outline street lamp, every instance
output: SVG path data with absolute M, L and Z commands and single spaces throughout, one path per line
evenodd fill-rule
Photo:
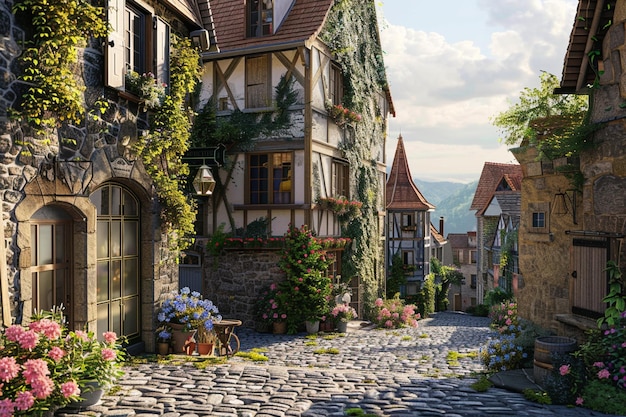
M 207 196 L 211 195 L 215 187 L 216 182 L 211 172 L 211 168 L 206 165 L 202 165 L 199 169 L 197 174 L 194 179 L 192 183 L 195 190 L 198 195 Z

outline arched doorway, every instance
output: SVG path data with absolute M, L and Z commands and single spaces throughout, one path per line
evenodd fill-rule
M 120 335 L 126 336 L 131 344 L 140 339 L 141 308 L 140 285 L 140 257 L 139 248 L 140 212 L 139 201 L 128 189 L 116 184 L 106 184 L 91 194 L 90 199 L 97 209 L 96 242 L 97 324 L 99 338 L 106 331 L 113 331 Z
M 73 218 L 62 207 L 50 205 L 41 208 L 35 212 L 31 218 L 31 263 L 33 308 L 37 311 L 50 310 L 55 307 L 63 306 L 65 315 L 71 329 L 74 325 L 73 314 L 74 302 L 71 289 L 73 284 L 72 269 L 72 240 L 73 233 L 72 229 Z

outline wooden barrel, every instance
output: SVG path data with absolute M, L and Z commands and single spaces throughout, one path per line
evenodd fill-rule
M 543 387 L 545 379 L 552 371 L 553 367 L 552 363 L 553 359 L 553 355 L 570 353 L 575 351 L 577 344 L 576 340 L 568 337 L 552 336 L 546 336 L 535 339 L 533 376 L 536 384 L 537 384 Z

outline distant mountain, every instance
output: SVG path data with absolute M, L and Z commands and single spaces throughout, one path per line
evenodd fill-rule
M 466 184 L 442 181 L 443 182 L 431 182 L 414 179 L 415 184 L 427 200 L 436 207 L 435 211 L 431 213 L 431 221 L 436 228 L 439 229 L 439 217 L 444 216 L 444 237 L 451 233 L 465 233 L 468 231 L 476 230 L 476 221 L 475 212 L 469 210 L 476 188 L 478 181 Z

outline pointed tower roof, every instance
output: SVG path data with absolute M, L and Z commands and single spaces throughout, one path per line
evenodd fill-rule
M 401 135 L 399 136 L 393 163 L 386 186 L 387 210 L 414 210 L 427 211 L 432 210 L 436 207 L 428 202 L 417 188 L 412 179 Z

